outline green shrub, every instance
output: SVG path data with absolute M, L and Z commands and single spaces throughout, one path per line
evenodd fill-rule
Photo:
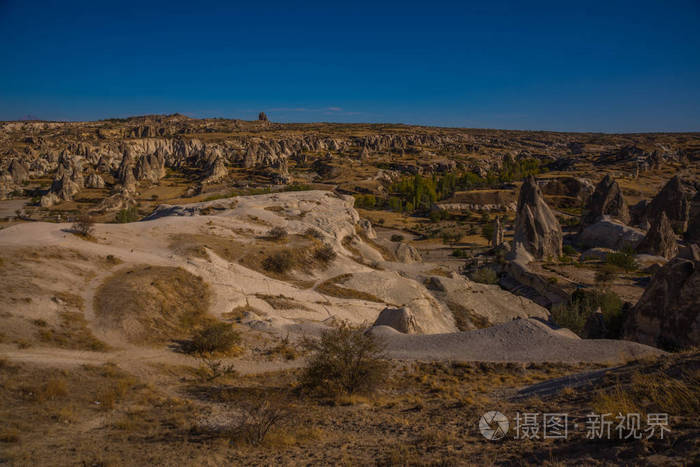
M 556 325 L 570 329 L 578 335 L 584 338 L 583 331 L 587 318 L 600 307 L 608 333 L 606 338 L 619 338 L 622 325 L 624 321 L 623 302 L 613 291 L 594 291 L 576 290 L 566 303 L 555 305 L 552 309 L 552 320 Z
M 638 265 L 635 258 L 635 254 L 633 250 L 629 249 L 624 250 L 619 252 L 609 253 L 606 258 L 606 263 L 613 265 L 625 270 L 629 271 L 633 271 L 638 269 Z
M 200 330 L 193 335 L 190 341 L 186 346 L 186 352 L 191 353 L 201 354 L 224 353 L 230 351 L 234 346 L 240 342 L 240 335 L 227 323 L 214 323 Z
M 486 284 L 494 284 L 498 283 L 498 277 L 496 273 L 492 268 L 484 267 L 471 274 L 471 279 L 476 282 Z
M 116 223 L 127 223 L 136 222 L 139 217 L 137 206 L 133 206 L 122 210 L 117 213 L 116 218 Z
M 493 224 L 489 223 L 482 226 L 481 231 L 481 233 L 482 237 L 489 241 L 493 238 L 495 227 Z
M 310 392 L 325 396 L 334 396 L 358 393 L 371 393 L 387 378 L 389 366 L 384 359 L 383 351 L 384 346 L 377 338 L 359 328 L 355 328 L 345 323 L 336 328 L 323 332 L 319 340 L 305 340 L 303 344 L 304 348 L 311 352 L 308 365 L 300 377 L 301 387 Z
M 578 254 L 578 252 L 573 246 L 569 245 L 564 245 L 562 251 L 563 249 L 563 254 L 569 256 L 574 256 Z

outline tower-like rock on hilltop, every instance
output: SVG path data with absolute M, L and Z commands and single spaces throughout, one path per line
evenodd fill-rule
M 518 247 L 521 246 L 535 258 L 540 259 L 548 257 L 559 257 L 562 253 L 562 231 L 558 221 L 553 213 L 546 203 L 534 177 L 530 175 L 521 187 L 516 214 L 513 250 L 517 254 Z

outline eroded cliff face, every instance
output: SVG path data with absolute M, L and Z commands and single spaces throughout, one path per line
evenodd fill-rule
M 700 344 L 700 247 L 692 245 L 689 249 L 666 264 L 655 274 L 640 300 L 630 311 L 624 327 L 624 338 L 646 344 L 671 349 L 689 348 Z

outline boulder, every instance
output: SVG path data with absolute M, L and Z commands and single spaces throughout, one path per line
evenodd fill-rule
M 655 219 L 646 235 L 637 246 L 636 251 L 639 253 L 645 253 L 650 255 L 661 256 L 665 258 L 671 258 L 677 255 L 678 251 L 678 243 L 670 222 L 667 217 L 665 212 L 661 212 L 660 216 Z
M 513 250 L 517 251 L 518 245 L 522 245 L 534 258 L 539 259 L 549 257 L 559 257 L 562 253 L 562 232 L 558 221 L 546 203 L 534 177 L 530 176 L 525 180 L 520 191 L 516 214 Z
M 584 210 L 584 215 L 582 221 L 582 225 L 589 225 L 595 223 L 603 216 L 608 216 L 618 220 L 627 225 L 631 220 L 628 206 L 622 195 L 619 185 L 610 175 L 606 175 L 597 185 Z
M 584 228 L 582 232 L 578 234 L 578 242 L 582 244 L 584 248 L 607 248 L 615 250 L 620 250 L 626 248 L 635 248 L 644 237 L 644 232 L 638 229 L 628 226 L 621 222 L 604 215 L 599 221 Z
M 408 307 L 394 308 L 387 307 L 381 311 L 378 317 L 372 327 L 381 326 L 388 326 L 404 334 L 414 334 L 419 332 L 415 317 Z
M 396 247 L 395 254 L 398 260 L 403 263 L 416 263 L 422 261 L 422 257 L 416 248 L 404 242 L 400 242 Z
M 677 349 L 688 348 L 700 345 L 700 248 L 693 244 L 685 255 L 679 254 L 660 269 L 654 276 L 637 303 L 629 312 L 623 327 L 623 335 L 625 339 L 669 349 Z

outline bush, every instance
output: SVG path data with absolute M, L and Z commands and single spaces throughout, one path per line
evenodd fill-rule
M 492 239 L 494 234 L 495 228 L 496 227 L 492 224 L 484 224 L 481 229 L 481 236 L 490 242 Z
M 602 286 L 606 286 L 614 281 L 617 276 L 616 267 L 608 264 L 606 264 L 599 270 L 595 274 L 595 282 Z
M 294 258 L 291 252 L 287 250 L 283 250 L 274 253 L 264 259 L 262 265 L 265 270 L 282 274 L 291 270 L 294 265 Z
M 288 237 L 288 233 L 286 229 L 282 227 L 275 227 L 271 229 L 270 229 L 268 233 L 268 238 L 272 240 L 279 241 L 286 239 Z
M 304 232 L 305 236 L 312 238 L 318 239 L 322 239 L 323 235 L 318 229 L 311 227 Z
M 592 291 L 576 290 L 566 303 L 555 305 L 552 309 L 552 320 L 556 325 L 570 329 L 578 335 L 584 338 L 583 331 L 587 318 L 600 307 L 608 333 L 606 338 L 619 338 L 622 325 L 624 321 L 623 302 L 613 291 Z
M 578 254 L 578 252 L 573 246 L 569 245 L 564 245 L 562 251 L 563 249 L 563 254 L 569 256 L 574 256 Z
M 326 244 L 322 246 L 315 249 L 313 253 L 314 258 L 323 264 L 327 264 L 331 262 L 337 258 L 337 254 L 331 245 Z
M 311 392 L 327 396 L 334 396 L 358 393 L 371 393 L 386 379 L 388 371 L 388 365 L 383 358 L 384 346 L 371 334 L 364 333 L 362 329 L 352 327 L 344 323 L 337 328 L 323 332 L 319 340 L 305 340 L 303 344 L 304 348 L 312 352 L 309 360 L 309 364 L 300 377 L 301 387 Z
M 606 258 L 606 263 L 620 268 L 628 271 L 632 271 L 637 270 L 639 266 L 636 261 L 634 251 L 630 249 L 627 249 L 619 252 L 609 253 Z
M 73 232 L 84 237 L 91 236 L 94 230 L 94 221 L 90 215 L 86 214 L 82 214 L 77 217 L 72 227 Z
M 247 410 L 244 418 L 235 435 L 241 437 L 248 443 L 254 446 L 258 446 L 262 444 L 272 428 L 284 421 L 289 416 L 281 407 L 272 406 L 269 402 L 265 401 L 254 406 Z
M 400 234 L 392 234 L 390 240 L 393 242 L 400 242 L 404 241 L 404 236 Z
M 200 330 L 193 335 L 186 349 L 188 353 L 204 354 L 219 353 L 224 353 L 230 351 L 234 346 L 240 342 L 240 335 L 227 323 L 215 323 Z
M 492 268 L 484 267 L 471 274 L 471 279 L 476 282 L 486 284 L 496 284 L 498 281 L 498 277 L 496 273 Z
M 138 211 L 136 206 L 133 206 L 122 210 L 117 213 L 116 218 L 116 223 L 127 223 L 136 222 L 139 216 Z

